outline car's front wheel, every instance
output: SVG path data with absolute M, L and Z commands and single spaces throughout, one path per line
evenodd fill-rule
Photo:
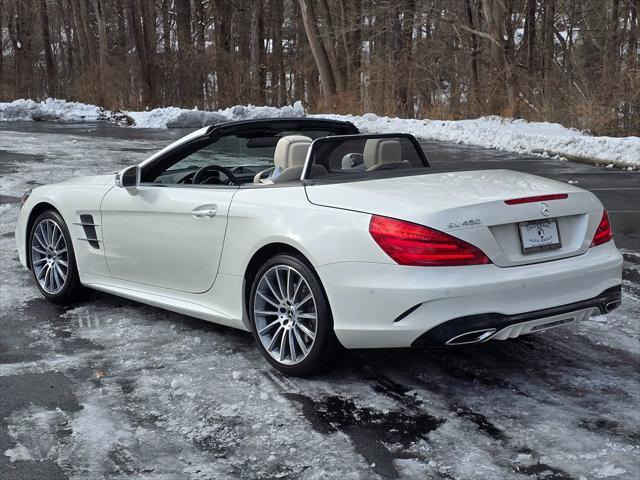
M 287 254 L 280 254 L 269 259 L 258 272 L 253 281 L 250 299 L 250 311 L 253 324 L 253 334 L 264 357 L 278 369 L 290 375 L 308 375 L 317 373 L 328 368 L 335 357 L 335 352 L 339 347 L 333 329 L 333 323 L 326 295 L 314 271 L 303 259 Z
M 90 290 L 83 286 L 80 282 L 75 260 L 73 247 L 69 233 L 64 221 L 58 212 L 50 210 L 41 214 L 34 222 L 30 231 L 29 244 L 30 265 L 40 291 L 47 299 L 57 303 L 65 303 L 79 300 L 87 296 Z

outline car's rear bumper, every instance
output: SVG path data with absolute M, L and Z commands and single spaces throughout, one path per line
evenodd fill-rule
M 478 343 L 492 339 L 501 339 L 514 338 L 520 335 L 548 329 L 581 320 L 593 313 L 607 313 L 618 307 L 621 303 L 621 285 L 606 290 L 596 297 L 589 299 L 555 307 L 512 315 L 506 315 L 498 313 L 489 313 L 457 318 L 444 322 L 424 333 L 413 342 L 411 346 L 434 346 Z
M 601 304 L 597 299 L 610 289 L 621 286 L 622 257 L 612 242 L 590 249 L 583 255 L 550 262 L 515 267 L 503 268 L 492 265 L 426 268 L 374 263 L 348 262 L 319 266 L 317 270 L 327 293 L 333 314 L 336 335 L 344 346 L 350 348 L 374 348 L 405 347 L 417 344 L 444 344 L 452 337 L 440 342 L 448 335 L 442 334 L 427 342 L 429 332 L 447 332 L 441 325 L 455 326 L 455 332 L 471 331 L 479 315 L 494 321 L 501 318 L 516 319 L 511 324 L 508 319 L 492 336 L 496 338 L 506 338 L 541 329 L 545 319 L 561 322 L 571 317 L 568 310 L 549 312 L 549 317 L 526 317 L 530 314 L 583 302 L 576 306 L 573 317 L 578 320 L 586 317 Z M 504 327 L 522 325 L 519 333 L 515 327 L 507 332 Z

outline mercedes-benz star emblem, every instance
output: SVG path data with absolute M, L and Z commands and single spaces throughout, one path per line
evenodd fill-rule
M 550 211 L 549 206 L 547 203 L 541 203 L 541 212 L 544 216 L 548 216 L 550 215 Z

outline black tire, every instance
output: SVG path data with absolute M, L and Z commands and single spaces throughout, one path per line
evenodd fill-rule
M 341 349 L 333 328 L 333 321 L 329 304 L 323 288 L 317 275 L 311 266 L 303 258 L 289 254 L 279 254 L 272 257 L 259 269 L 252 282 L 249 305 L 249 312 L 254 338 L 262 354 L 268 362 L 283 373 L 293 376 L 307 376 L 327 371 L 332 367 Z M 265 274 L 277 267 L 290 267 L 303 277 L 312 294 L 315 306 L 316 324 L 315 338 L 303 360 L 293 364 L 285 364 L 280 362 L 268 352 L 258 332 L 259 328 L 256 322 L 255 307 L 257 292 L 260 282 Z M 270 321 L 275 322 L 275 318 L 271 317 Z M 276 329 L 280 330 L 280 326 L 276 325 Z
M 62 304 L 76 302 L 85 299 L 93 291 L 82 285 L 79 278 L 72 241 L 67 226 L 60 214 L 54 210 L 47 210 L 38 216 L 33 223 L 29 233 L 27 248 L 27 253 L 36 284 L 42 295 L 48 300 L 52 302 Z M 49 292 L 43 287 L 38 279 L 33 257 L 32 246 L 37 227 L 46 220 L 51 221 L 58 226 L 62 233 L 66 244 L 67 252 L 65 259 L 68 263 L 67 274 L 60 289 L 54 293 Z

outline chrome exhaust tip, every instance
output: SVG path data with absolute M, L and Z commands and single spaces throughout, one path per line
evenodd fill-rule
M 473 331 L 464 333 L 456 336 L 447 341 L 445 345 L 459 345 L 479 343 L 489 340 L 496 332 L 495 327 L 490 329 L 486 329 Z
M 604 308 L 604 312 L 602 313 L 607 313 L 612 311 L 617 308 L 621 304 L 621 300 L 615 300 L 605 303 Z

